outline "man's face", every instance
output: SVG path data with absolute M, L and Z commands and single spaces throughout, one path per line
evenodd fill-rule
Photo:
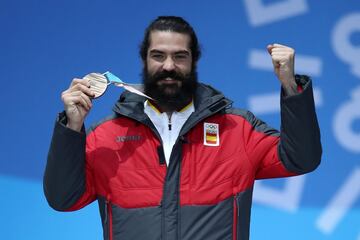
M 183 101 L 188 101 L 194 93 L 197 80 L 196 75 L 196 70 L 192 61 L 191 51 L 189 47 L 190 37 L 186 34 L 167 31 L 155 31 L 150 34 L 150 45 L 148 49 L 146 61 L 144 65 L 143 75 L 146 93 L 148 94 L 158 101 L 160 105 L 165 105 L 165 107 L 175 108 L 174 111 L 178 106 L 171 107 L 171 105 L 179 105 L 183 104 Z M 166 105 L 170 103 L 170 107 Z

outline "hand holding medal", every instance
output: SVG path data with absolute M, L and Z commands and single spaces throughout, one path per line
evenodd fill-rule
M 86 116 L 92 107 L 92 102 L 91 100 L 99 97 L 103 95 L 107 89 L 108 85 L 113 85 L 119 87 L 121 87 L 129 91 L 147 98 L 153 99 L 143 93 L 143 84 L 129 84 L 124 82 L 119 78 L 110 72 L 106 72 L 102 74 L 100 73 L 92 73 L 88 74 L 82 79 L 73 79 L 73 80 L 69 88 L 63 92 L 61 97 L 63 102 L 67 118 L 67 127 L 68 127 L 76 131 L 80 132 Z

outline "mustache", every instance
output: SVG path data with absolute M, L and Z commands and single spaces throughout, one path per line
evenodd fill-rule
M 167 71 L 166 70 L 159 72 L 155 73 L 152 77 L 152 79 L 156 81 L 161 80 L 166 78 L 170 78 L 178 80 L 183 81 L 185 80 L 187 76 L 174 70 L 172 71 Z

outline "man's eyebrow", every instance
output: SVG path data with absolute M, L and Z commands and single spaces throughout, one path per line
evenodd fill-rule
M 190 55 L 190 52 L 186 50 L 180 50 L 178 51 L 177 51 L 173 54 L 185 54 Z M 160 50 L 154 49 L 153 49 L 149 51 L 151 52 L 149 53 L 157 53 L 162 54 L 166 52 Z
M 179 50 L 181 51 L 176 51 L 175 54 L 185 54 L 190 55 L 190 52 L 186 50 Z
M 149 51 L 151 52 L 149 53 L 160 53 L 161 54 L 165 52 L 158 50 L 154 49 Z

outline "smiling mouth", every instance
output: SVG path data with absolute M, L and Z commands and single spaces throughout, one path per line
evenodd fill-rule
M 179 82 L 180 81 L 172 78 L 167 77 L 167 78 L 159 80 L 158 83 L 161 84 L 175 84 Z

